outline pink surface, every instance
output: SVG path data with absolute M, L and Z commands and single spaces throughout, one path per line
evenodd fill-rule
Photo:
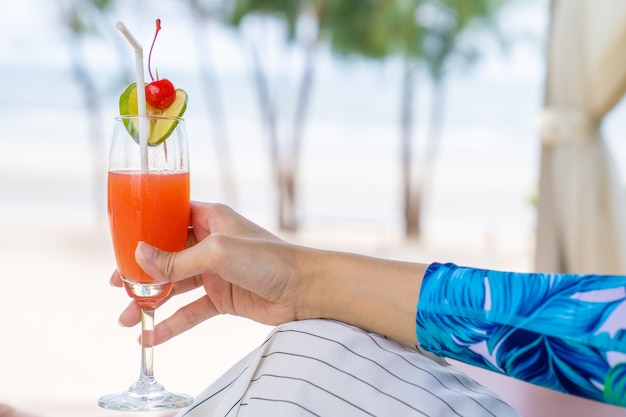
M 518 380 L 454 361 L 450 361 L 472 377 L 498 394 L 518 411 L 523 417 L 558 417 L 562 416 L 573 417 L 626 417 L 626 408 L 613 406 L 560 393 L 526 383 Z

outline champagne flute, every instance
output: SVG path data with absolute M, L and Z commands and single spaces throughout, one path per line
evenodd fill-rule
M 127 293 L 137 301 L 142 311 L 141 354 L 141 365 L 139 379 L 124 392 L 101 397 L 98 403 L 101 407 L 113 410 L 146 411 L 183 408 L 193 403 L 193 397 L 168 391 L 154 378 L 153 349 L 154 312 L 158 303 L 170 294 L 172 283 L 159 282 L 144 272 L 135 261 L 135 251 L 138 241 L 144 241 L 163 250 L 176 251 L 184 249 L 188 230 L 190 198 L 188 152 L 184 122 L 182 118 L 155 116 L 119 116 L 115 120 L 109 159 L 108 186 L 108 217 L 117 266 Z M 156 133 L 167 138 L 158 145 L 148 147 L 143 153 L 137 135 L 142 126 L 152 134 Z

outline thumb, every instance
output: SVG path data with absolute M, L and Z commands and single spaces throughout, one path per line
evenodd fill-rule
M 197 256 L 197 251 L 193 247 L 177 252 L 169 252 L 161 250 L 145 242 L 139 242 L 136 248 L 135 254 L 135 258 L 140 267 L 154 279 L 167 282 L 172 281 L 179 281 L 202 272 L 203 268 L 201 257 Z

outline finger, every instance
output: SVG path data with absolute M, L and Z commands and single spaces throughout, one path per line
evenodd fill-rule
M 137 325 L 141 320 L 141 309 L 137 302 L 133 300 L 120 315 L 118 321 L 121 326 L 126 327 L 131 327 Z
M 110 284 L 111 285 L 115 287 L 122 287 L 123 285 L 121 277 L 118 271 L 119 270 L 115 270 L 112 275 L 109 282 Z
M 139 306 L 133 301 L 128 305 L 120 315 L 118 319 L 118 324 L 123 327 L 132 327 L 136 325 L 141 322 L 141 310 Z
M 158 280 L 167 282 L 172 281 L 176 282 L 197 275 L 207 270 L 206 259 L 204 245 L 210 239 L 206 239 L 196 245 L 178 252 L 169 252 L 160 250 L 144 242 L 139 242 L 136 249 L 135 256 L 136 260 L 142 269 L 151 276 Z
M 154 345 L 160 344 L 192 328 L 206 320 L 218 314 L 218 312 L 214 305 L 208 297 L 204 296 L 195 301 L 179 309 L 171 316 L 167 319 L 161 322 L 155 327 L 154 340 Z
M 169 297 L 176 295 L 185 293 L 193 290 L 197 288 L 202 286 L 202 277 L 198 275 L 188 279 L 178 282 L 173 286 Z M 120 288 L 123 287 L 123 281 L 118 271 L 116 269 L 110 278 L 109 282 L 111 286 Z
M 201 275 L 197 275 L 174 283 L 170 295 L 170 297 L 192 291 L 202 286 L 203 282 Z
M 204 239 L 207 235 L 215 233 L 225 233 L 242 237 L 246 237 L 270 240 L 280 241 L 280 239 L 268 231 L 242 216 L 230 207 L 219 203 L 200 203 L 191 201 L 191 218 L 193 225 L 194 234 L 198 241 Z

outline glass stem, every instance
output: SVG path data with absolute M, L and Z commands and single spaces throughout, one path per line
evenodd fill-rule
M 154 381 L 153 347 L 154 337 L 154 321 L 155 307 L 142 307 L 142 324 L 141 341 L 142 351 L 141 370 L 139 382 L 146 385 L 151 385 Z

